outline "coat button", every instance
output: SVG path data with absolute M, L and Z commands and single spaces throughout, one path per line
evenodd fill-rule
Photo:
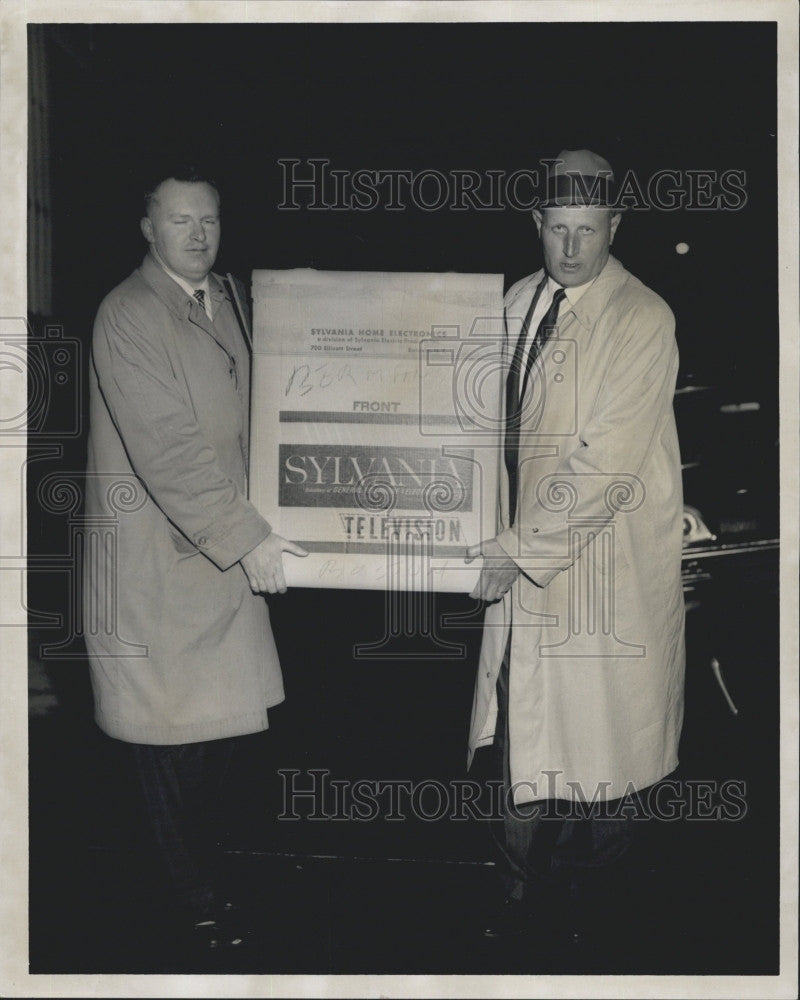
M 201 536 L 197 539 L 197 543 L 199 546 L 203 546 L 207 544 L 208 540 L 206 536 Z

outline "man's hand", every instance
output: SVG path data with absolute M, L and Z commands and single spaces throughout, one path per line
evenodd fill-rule
M 308 555 L 308 551 L 298 544 L 286 539 L 272 531 L 258 546 L 241 558 L 240 563 L 248 579 L 251 590 L 255 593 L 285 593 L 287 589 L 284 573 L 282 553 L 287 552 L 303 557 Z
M 465 559 L 467 563 L 480 556 L 485 557 L 479 580 L 470 596 L 491 603 L 500 599 L 512 586 L 520 572 L 518 566 L 506 553 L 494 538 L 469 547 Z

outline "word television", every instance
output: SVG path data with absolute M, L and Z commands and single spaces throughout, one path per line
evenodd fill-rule
M 460 519 L 454 518 L 404 518 L 369 515 L 339 514 L 346 540 L 394 542 L 420 541 L 458 543 L 463 542 Z

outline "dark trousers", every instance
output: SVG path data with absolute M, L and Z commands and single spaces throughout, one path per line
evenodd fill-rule
M 514 806 L 511 792 L 508 727 L 509 649 L 507 648 L 497 683 L 498 712 L 491 766 L 495 773 L 495 779 L 503 782 L 503 814 L 501 820 L 493 822 L 493 837 L 500 861 L 500 870 L 506 895 L 519 899 L 534 897 L 544 890 L 563 884 L 575 890 L 586 882 L 588 872 L 604 868 L 621 858 L 632 843 L 635 826 L 630 810 L 618 816 L 620 800 L 602 807 L 595 803 L 577 811 L 574 803 L 549 800 Z M 544 766 L 557 764 L 549 761 Z
M 230 738 L 204 742 L 176 745 L 126 744 L 132 759 L 146 826 L 167 897 L 174 904 L 193 913 L 198 919 L 209 914 L 213 908 L 218 854 L 218 825 L 221 794 L 237 738 Z

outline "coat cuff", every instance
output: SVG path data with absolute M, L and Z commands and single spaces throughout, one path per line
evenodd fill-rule
M 531 580 L 537 586 L 544 588 L 562 571 L 562 567 L 546 567 L 538 570 L 533 564 L 535 557 L 533 553 L 521 551 L 518 529 L 515 527 L 502 530 L 496 537 L 497 542 L 509 558 L 513 560 L 519 567 L 521 572 Z
M 223 531 L 215 531 L 212 527 L 196 533 L 192 540 L 199 550 L 204 554 L 222 570 L 228 569 L 263 541 L 271 532 L 271 526 L 254 508 L 249 516 L 228 527 Z

